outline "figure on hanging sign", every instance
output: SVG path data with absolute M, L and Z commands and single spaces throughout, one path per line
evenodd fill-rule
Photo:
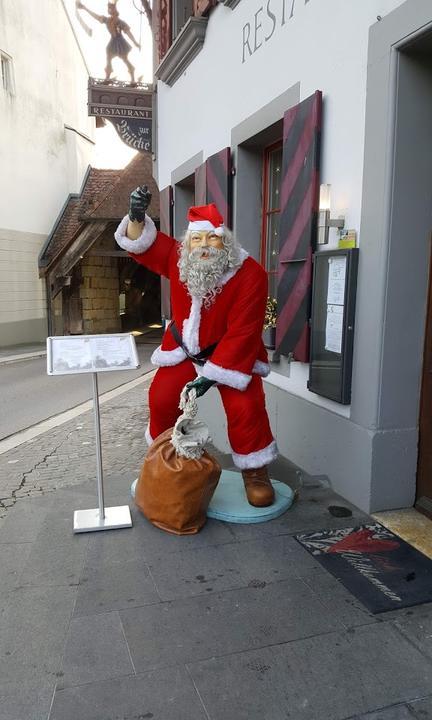
M 99 15 L 88 8 L 80 1 L 76 0 L 76 6 L 78 10 L 84 10 L 92 16 L 97 21 L 106 25 L 111 37 L 106 49 L 107 63 L 105 70 L 106 76 L 106 81 L 110 79 L 113 71 L 112 64 L 113 58 L 118 57 L 124 62 L 129 72 L 131 79 L 131 83 L 135 84 L 135 68 L 129 60 L 128 55 L 132 48 L 128 41 L 124 38 L 125 33 L 138 49 L 140 49 L 140 45 L 136 40 L 133 35 L 128 24 L 121 20 L 116 5 L 117 0 L 113 2 L 108 2 L 108 16 Z
M 170 280 L 173 320 L 165 332 L 161 345 L 152 355 L 151 362 L 159 367 L 149 391 L 150 421 L 146 436 L 149 445 L 165 431 L 174 426 L 180 414 L 179 399 L 183 388 L 194 389 L 198 398 L 217 385 L 228 421 L 228 434 L 235 465 L 242 471 L 248 503 L 261 508 L 274 503 L 274 492 L 266 466 L 277 457 L 277 446 L 272 434 L 266 409 L 262 378 L 269 374 L 270 369 L 262 338 L 268 291 L 267 273 L 239 244 L 231 231 L 225 227 L 223 218 L 215 204 L 189 208 L 186 234 L 180 242 L 157 230 L 151 218 L 145 214 L 152 198 L 145 185 L 131 193 L 129 212 L 121 222 L 115 234 L 116 242 L 137 262 Z

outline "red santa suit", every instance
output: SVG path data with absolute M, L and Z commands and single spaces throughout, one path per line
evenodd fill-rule
M 267 272 L 245 250 L 241 249 L 241 266 L 222 275 L 218 283 L 221 289 L 211 307 L 205 308 L 202 298 L 189 296 L 187 287 L 179 278 L 179 244 L 175 239 L 157 231 L 152 220 L 147 215 L 142 235 L 136 240 L 130 240 L 126 235 L 129 219 L 127 215 L 120 224 L 115 234 L 116 242 L 131 255 L 135 261 L 170 280 L 173 321 L 181 334 L 183 343 L 190 354 L 195 355 L 212 345 L 218 344 L 203 366 L 195 364 L 176 341 L 169 327 L 165 331 L 161 346 L 154 351 L 150 362 L 159 367 L 149 390 L 150 422 L 145 438 L 150 443 L 161 433 L 174 425 L 180 413 L 178 408 L 180 393 L 186 383 L 194 379 L 198 374 L 216 382 L 227 417 L 229 439 L 235 465 L 241 469 L 258 468 L 265 466 L 277 457 L 277 448 L 269 425 L 262 380 L 270 371 L 266 350 L 262 341 L 262 332 L 267 296 Z

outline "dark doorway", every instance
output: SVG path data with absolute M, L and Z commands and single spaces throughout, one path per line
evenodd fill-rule
M 411 228 L 404 241 L 412 256 L 423 268 L 412 261 L 403 265 L 405 274 L 404 287 L 399 288 L 400 297 L 410 288 L 405 311 L 400 314 L 400 331 L 404 338 L 407 352 L 411 352 L 408 338 L 403 329 L 416 322 L 416 315 L 420 323 L 424 322 L 424 348 L 418 425 L 419 429 L 416 496 L 416 508 L 432 518 L 432 277 L 430 261 L 430 245 L 432 234 L 432 33 L 426 33 L 406 47 L 400 57 L 399 68 L 399 87 L 400 101 L 396 134 L 397 141 L 396 164 L 401 171 L 401 180 L 405 183 L 403 200 L 397 194 L 394 200 L 405 217 L 405 221 Z M 425 272 L 429 263 L 429 291 L 427 296 L 416 295 L 415 287 L 427 288 Z M 395 211 L 394 222 L 399 220 Z M 405 386 L 409 387 L 409 374 Z M 411 274 L 414 266 L 416 274 Z M 412 392 L 418 391 L 418 385 Z
M 160 335 L 162 326 L 161 319 L 161 298 L 160 277 L 143 266 L 138 264 L 129 258 L 122 258 L 119 262 L 120 296 L 120 309 L 122 332 L 133 332 L 138 338 L 144 336 L 143 340 L 149 336 Z
M 425 344 L 424 355 L 420 410 L 417 479 L 416 508 L 432 519 L 432 281 L 431 264 L 427 311 Z

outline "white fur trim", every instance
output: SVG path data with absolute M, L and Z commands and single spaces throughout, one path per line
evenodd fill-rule
M 249 253 L 241 247 L 239 254 L 240 261 L 240 265 L 232 270 L 224 274 L 218 282 L 218 285 L 221 286 L 225 285 L 237 272 L 242 266 L 245 260 L 249 257 Z
M 145 215 L 145 223 L 142 234 L 135 240 L 132 240 L 126 236 L 127 229 L 130 219 L 127 214 L 120 223 L 114 235 L 116 242 L 122 249 L 135 254 L 141 254 L 148 250 L 155 240 L 157 235 L 157 230 L 153 221 L 149 216 Z
M 245 390 L 249 383 L 252 376 L 238 371 L 224 368 L 209 361 L 207 361 L 200 369 L 199 374 L 207 378 L 241 391 Z
M 145 438 L 148 445 L 149 447 L 154 441 L 150 433 L 149 426 L 150 425 L 148 425 L 145 432 Z
M 243 455 L 232 452 L 232 455 L 234 463 L 239 469 L 252 469 L 264 467 L 277 458 L 278 454 L 278 449 L 275 441 L 272 441 L 269 445 L 261 450 Z
M 172 350 L 162 350 L 160 345 L 153 353 L 150 360 L 153 365 L 160 366 L 173 366 L 178 364 L 185 360 L 187 356 L 181 347 L 179 346 Z
M 256 360 L 252 371 L 255 374 L 257 374 L 262 377 L 267 377 L 269 374 L 271 369 L 269 364 L 259 360 Z
M 219 236 L 224 236 L 225 229 L 223 225 L 216 227 L 208 220 L 204 220 L 202 221 L 193 221 L 189 222 L 188 227 L 188 231 L 207 232 L 213 232 Z
M 199 339 L 199 331 L 201 319 L 201 311 L 203 299 L 198 297 L 192 296 L 192 300 L 190 314 L 189 318 L 185 319 L 183 325 L 183 335 L 182 337 L 183 343 L 191 354 L 196 355 L 200 352 Z

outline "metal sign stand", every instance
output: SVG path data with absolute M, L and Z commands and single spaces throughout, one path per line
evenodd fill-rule
M 93 374 L 93 398 L 95 429 L 97 472 L 98 508 L 74 511 L 73 533 L 132 527 L 132 522 L 129 506 L 105 507 L 104 498 L 100 419 L 97 372 L 104 372 L 137 369 L 140 365 L 134 338 L 131 333 L 114 334 L 63 336 L 47 337 L 47 375 L 64 375 L 82 373 Z
M 98 509 L 78 510 L 74 512 L 74 520 L 73 529 L 75 533 L 132 527 L 132 521 L 129 506 L 105 507 L 104 502 L 103 473 L 100 422 L 98 383 L 97 372 L 92 373 L 93 383 L 93 397 L 97 466 Z

